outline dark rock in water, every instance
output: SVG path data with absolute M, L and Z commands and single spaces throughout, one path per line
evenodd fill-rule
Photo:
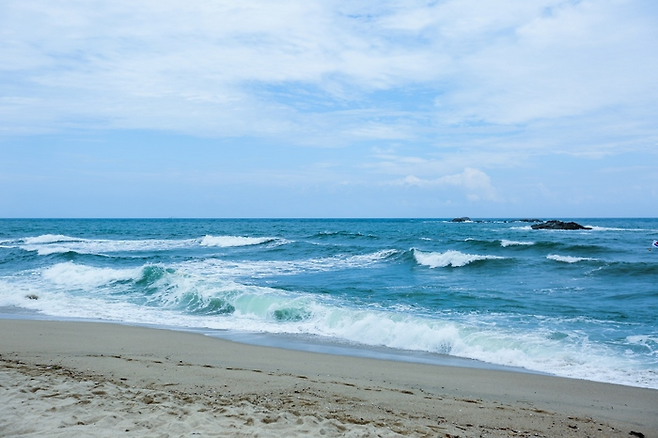
M 459 218 L 455 218 L 451 221 L 454 222 L 472 222 L 472 220 L 468 217 L 461 217 Z
M 564 230 L 591 230 L 591 227 L 586 227 L 579 224 L 575 222 L 566 222 L 555 220 L 551 220 L 538 224 L 531 225 L 531 229 L 541 229 Z
M 543 222 L 542 220 L 538 219 L 519 219 L 520 222 L 535 222 L 533 223 Z

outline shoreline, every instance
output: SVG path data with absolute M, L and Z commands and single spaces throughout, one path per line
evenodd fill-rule
M 131 327 L 139 327 L 199 334 L 210 337 L 248 345 L 278 348 L 297 351 L 343 356 L 369 358 L 376 360 L 385 360 L 433 365 L 473 368 L 545 375 L 556 375 L 551 373 L 517 367 L 486 362 L 470 358 L 413 350 L 407 350 L 361 344 L 351 344 L 346 342 L 321 340 L 311 335 L 302 335 L 283 333 L 259 333 L 203 328 L 171 326 L 157 324 L 135 323 L 107 320 L 98 320 L 82 318 L 61 318 L 41 314 L 35 311 L 15 312 L 0 307 L 0 320 L 31 320 L 61 322 L 80 322 L 123 325 Z
M 655 437 L 658 430 L 658 390 L 507 371 L 435 365 L 300 351 L 239 343 L 202 334 L 108 323 L 0 319 L 0 434 L 4 436 L 114 436 L 119 432 L 125 436 L 314 436 L 549 436 Z

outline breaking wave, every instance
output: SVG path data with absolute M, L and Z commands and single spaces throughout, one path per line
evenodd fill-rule
M 503 239 L 504 240 L 501 240 L 500 244 L 502 247 L 517 246 L 530 246 L 535 245 L 535 242 L 523 241 L 515 241 L 507 240 Z
M 206 235 L 200 240 L 200 245 L 214 247 L 233 247 L 257 245 L 268 243 L 277 242 L 282 244 L 286 242 L 279 239 L 268 237 L 254 237 L 232 236 L 214 236 Z
M 461 267 L 477 261 L 499 259 L 504 259 L 504 257 L 489 255 L 480 255 L 466 254 L 459 251 L 451 250 L 442 253 L 438 252 L 425 252 L 415 249 L 413 249 L 414 258 L 418 264 L 428 266 L 432 268 L 453 266 L 451 267 Z
M 565 263 L 577 263 L 583 261 L 594 261 L 597 259 L 585 257 L 564 256 L 552 254 L 546 257 L 547 259 Z
M 335 298 L 238 283 L 234 281 L 200 276 L 193 272 L 157 265 L 148 265 L 131 269 L 98 268 L 66 262 L 55 265 L 43 271 L 41 284 L 36 287 L 33 282 L 29 292 L 34 295 L 31 299 L 23 296 L 24 306 L 57 316 L 117 320 L 133 323 L 159 324 L 183 328 L 194 327 L 255 332 L 310 335 L 361 345 L 430 352 L 480 360 L 497 364 L 525 368 L 573 377 L 608 381 L 611 362 L 628 367 L 628 358 L 619 358 L 616 352 L 590 342 L 579 331 L 558 333 L 538 327 L 534 330 L 503 328 L 488 323 L 488 319 L 496 320 L 496 315 L 466 315 L 446 318 L 439 312 L 431 316 L 413 315 L 390 308 L 372 308 Z M 617 382 L 651 387 L 658 386 L 658 378 L 638 367 L 638 371 L 624 382 L 614 375 Z M 642 349 L 656 348 L 655 337 L 635 336 L 628 340 Z M 7 303 L 6 296 L 11 291 L 25 294 L 28 290 L 0 282 L 0 305 Z M 443 263 L 466 263 L 474 257 L 466 254 L 458 255 L 453 251 Z M 553 326 L 557 324 L 542 320 L 542 324 Z M 14 302 L 22 297 L 14 296 Z
M 27 251 L 35 251 L 41 256 L 71 252 L 82 254 L 99 255 L 124 252 L 142 252 L 151 251 L 160 252 L 181 249 L 192 249 L 196 247 L 235 247 L 257 245 L 268 243 L 284 244 L 289 242 L 284 239 L 268 237 L 220 236 L 207 235 L 201 238 L 193 239 L 156 239 L 132 240 L 87 239 L 61 235 L 48 235 L 29 237 L 13 242 L 17 247 Z

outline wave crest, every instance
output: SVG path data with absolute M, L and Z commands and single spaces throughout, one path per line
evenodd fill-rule
M 232 236 L 216 236 L 206 235 L 200 240 L 200 245 L 212 247 L 233 247 L 257 245 L 277 241 L 277 238 L 267 237 L 254 237 Z
M 413 248 L 414 257 L 417 263 L 433 268 L 450 266 L 455 267 L 461 267 L 476 261 L 495 259 L 503 259 L 504 257 L 489 255 L 482 255 L 466 254 L 459 251 L 449 250 L 443 253 L 435 252 L 424 252 Z
M 115 282 L 135 280 L 141 278 L 143 274 L 143 268 L 121 269 L 94 267 L 76 264 L 71 262 L 66 262 L 53 265 L 43 271 L 42 277 L 50 282 L 67 288 L 92 289 Z
M 583 261 L 592 261 L 596 260 L 596 259 L 584 257 L 564 256 L 553 254 L 546 256 L 547 259 L 565 263 L 575 263 Z
M 514 241 L 502 239 L 500 244 L 502 247 L 515 246 L 531 246 L 535 244 L 534 242 L 522 241 Z
M 47 234 L 43 235 L 34 237 L 28 237 L 23 240 L 25 244 L 31 245 L 46 244 L 68 242 L 79 242 L 85 239 L 76 238 L 64 235 L 59 235 Z

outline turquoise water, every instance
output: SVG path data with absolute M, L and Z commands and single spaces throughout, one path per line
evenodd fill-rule
M 572 219 L 594 228 L 588 231 L 532 230 L 529 222 L 493 219 L 462 223 L 439 220 L 0 220 L 0 311 L 57 319 L 84 318 L 205 330 L 224 330 L 238 334 L 285 335 L 318 345 L 343 345 L 358 349 L 385 348 L 398 349 L 400 354 L 443 354 L 571 377 L 658 389 L 658 251 L 648 251 L 653 239 L 658 239 L 658 219 Z

